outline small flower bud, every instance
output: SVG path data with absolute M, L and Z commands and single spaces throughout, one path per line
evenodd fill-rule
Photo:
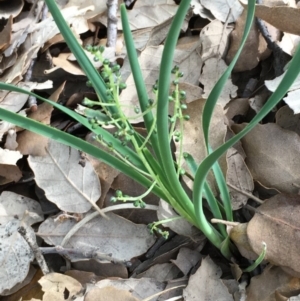
M 99 50 L 102 54 L 105 50 L 105 47 L 102 45 L 99 46 Z
M 103 61 L 103 65 L 109 65 L 110 61 L 108 59 L 104 59 Z
M 120 65 L 117 64 L 113 66 L 112 69 L 113 72 L 118 72 L 120 69 Z
M 174 74 L 177 72 L 178 72 L 179 68 L 177 65 L 175 65 L 172 70 L 171 73 Z
M 85 49 L 89 52 L 91 52 L 93 48 L 90 44 L 89 44 L 85 46 Z
M 87 81 L 86 84 L 87 87 L 92 87 L 93 86 L 91 81 Z
M 181 104 L 181 106 L 180 106 L 182 110 L 183 110 L 187 109 L 187 105 L 185 104 Z
M 180 172 L 180 175 L 183 175 L 187 172 L 185 170 L 181 168 L 179 172 Z
M 122 191 L 121 190 L 117 190 L 115 194 L 116 194 L 116 198 L 117 196 L 118 198 L 123 196 Z
M 123 83 L 123 82 L 119 84 L 119 89 L 122 90 L 126 89 L 127 87 L 126 83 Z

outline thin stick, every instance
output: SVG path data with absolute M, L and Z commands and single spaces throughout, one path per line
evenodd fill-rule
M 259 211 L 257 209 L 249 205 L 245 205 L 244 208 L 245 208 L 252 212 L 256 213 Z
M 90 259 L 95 259 L 101 261 L 108 261 L 114 263 L 119 263 L 126 266 L 127 267 L 131 266 L 131 262 L 129 262 L 122 260 L 117 259 L 113 257 L 109 254 L 104 254 L 94 250 L 87 252 L 80 249 L 64 248 L 60 246 L 56 246 L 54 247 L 41 247 L 40 250 L 43 254 L 58 254 L 65 257 L 69 260 L 71 261 L 75 258 L 79 260 Z
M 117 21 L 118 23 L 117 14 L 118 0 L 107 0 L 107 9 L 108 7 L 107 16 L 107 20 L 108 18 L 107 25 L 107 47 L 115 47 L 117 38 Z
M 234 222 L 218 219 L 212 218 L 214 219 L 211 219 L 211 223 L 216 223 L 223 224 L 229 226 L 236 226 L 240 224 L 239 222 Z
M 262 204 L 265 202 L 256 197 L 252 194 L 242 190 L 235 186 L 229 183 L 227 183 L 227 187 L 228 186 L 238 192 L 244 195 L 260 204 Z
M 81 221 L 74 225 L 74 227 L 67 233 L 65 237 L 61 243 L 61 246 L 65 246 L 69 241 L 74 234 L 83 226 L 91 220 L 96 217 L 100 214 L 96 211 L 87 216 L 81 220 Z M 133 204 L 118 204 L 120 205 L 116 205 L 104 208 L 102 211 L 104 213 L 111 211 L 122 209 L 142 209 L 138 207 L 134 207 Z M 143 209 L 154 210 L 158 210 L 158 206 L 152 205 L 146 205 L 146 208 L 143 208 Z
M 165 290 L 152 295 L 142 300 L 143 301 L 149 301 L 153 299 L 153 298 L 163 294 L 172 290 L 174 290 L 178 288 L 183 288 L 187 286 L 185 285 L 181 285 L 173 287 L 172 287 Z M 178 300 L 180 299 L 175 299 L 171 298 L 174 300 Z M 182 297 L 181 295 L 180 297 Z
M 51 272 L 50 271 L 45 260 L 41 251 L 39 248 L 35 239 L 35 235 L 30 235 L 31 231 L 32 231 L 31 228 L 24 223 L 23 225 L 18 228 L 18 231 L 28 244 L 32 250 L 37 261 L 44 275 L 48 274 Z

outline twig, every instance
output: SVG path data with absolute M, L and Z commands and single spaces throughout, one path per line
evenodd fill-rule
M 167 292 L 180 288 L 184 288 L 187 286 L 185 285 L 180 285 L 178 286 L 172 287 L 159 292 L 148 297 L 142 300 L 143 301 L 149 301 L 153 299 L 153 298 L 161 295 Z M 167 300 L 178 300 L 182 298 L 182 296 L 178 296 L 174 297 L 170 299 Z
M 212 220 L 211 218 L 211 223 L 216 223 L 223 224 L 229 226 L 236 226 L 240 224 L 239 222 L 233 222 L 219 219 L 213 218 Z
M 35 239 L 35 235 L 34 238 L 30 235 L 30 231 L 31 229 L 25 224 L 24 224 L 18 228 L 18 231 L 22 236 L 28 244 L 32 250 L 37 261 L 44 275 L 50 273 L 49 269 L 41 251 Z
M 262 204 L 265 202 L 256 197 L 252 194 L 242 190 L 235 186 L 229 183 L 227 183 L 228 186 L 238 192 L 244 195 L 260 204 Z
M 107 47 L 115 47 L 117 38 L 117 21 L 118 23 L 117 14 L 118 0 L 107 0 L 107 9 L 108 7 L 107 16 L 107 20 L 108 18 L 107 25 Z
M 74 234 L 83 226 L 91 220 L 96 217 L 100 214 L 96 211 L 87 216 L 81 220 L 81 221 L 74 225 L 74 226 L 66 235 L 61 244 L 63 246 L 65 246 L 69 241 Z M 108 213 L 106 212 L 122 209 L 130 209 L 128 208 L 135 209 L 142 209 L 138 207 L 134 207 L 133 204 L 118 204 L 120 205 L 116 205 L 108 207 L 107 207 L 101 210 L 104 213 Z M 158 210 L 158 206 L 152 205 L 147 205 L 145 209 L 144 207 L 143 209 L 153 210 Z
M 247 205 L 244 206 L 244 208 L 252 212 L 256 213 L 259 211 L 257 209 L 247 204 Z
M 131 266 L 131 262 L 129 262 L 117 259 L 113 257 L 109 254 L 104 254 L 98 251 L 93 250 L 88 252 L 84 251 L 80 249 L 64 248 L 60 246 L 57 246 L 53 247 L 41 247 L 40 250 L 43 254 L 58 254 L 65 257 L 69 260 L 71 261 L 75 258 L 79 260 L 82 259 L 95 259 L 101 261 L 108 261 L 114 263 L 119 263 L 126 266 L 127 267 Z

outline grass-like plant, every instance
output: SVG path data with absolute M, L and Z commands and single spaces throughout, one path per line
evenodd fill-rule
M 231 255 L 231 247 L 228 235 L 223 225 L 213 226 L 207 219 L 204 213 L 202 199 L 206 199 L 214 217 L 220 219 L 233 220 L 230 198 L 224 176 L 218 163 L 218 159 L 266 116 L 283 97 L 299 74 L 300 48 L 298 48 L 281 83 L 261 110 L 245 128 L 239 133 L 215 150 L 210 147 L 208 135 L 211 117 L 219 96 L 242 50 L 254 19 L 255 0 L 249 0 L 246 24 L 240 47 L 234 58 L 211 92 L 206 102 L 203 113 L 202 124 L 208 155 L 202 162 L 196 162 L 190 154 L 180 152 L 178 159 L 174 160 L 170 145 L 171 138 L 182 141 L 182 133 L 175 131 L 174 126 L 176 122 L 182 124 L 187 118 L 183 111 L 185 107 L 184 101 L 185 93 L 179 90 L 178 83 L 182 75 L 178 68 L 173 66 L 173 55 L 184 18 L 190 6 L 190 0 L 182 0 L 179 6 L 166 39 L 160 66 L 159 78 L 155 90 L 156 100 L 150 101 L 142 76 L 127 17 L 125 5 L 121 4 L 121 18 L 127 51 L 139 101 L 139 110 L 143 116 L 145 127 L 148 133 L 146 137 L 141 136 L 132 126 L 122 110 L 119 97 L 120 91 L 126 87 L 121 79 L 118 65 L 113 65 L 102 56 L 103 48 L 90 46 L 87 50 L 93 53 L 96 60 L 102 60 L 103 67 L 100 73 L 95 69 L 69 28 L 56 5 L 55 0 L 45 0 L 51 13 L 67 44 L 86 74 L 98 97 L 98 101 L 84 100 L 83 105 L 80 109 L 81 115 L 63 106 L 12 85 L 0 83 L 0 89 L 9 90 L 33 95 L 67 114 L 94 133 L 94 138 L 103 145 L 105 150 L 96 147 L 79 138 L 11 112 L 0 107 L 0 118 L 26 129 L 48 137 L 92 155 L 127 175 L 170 204 L 180 215 L 202 231 L 206 236 L 228 259 Z M 185 161 L 189 167 L 189 173 L 194 180 L 191 200 L 181 183 L 181 176 L 183 172 L 181 165 Z M 212 168 L 220 193 L 221 203 L 214 196 L 209 185 L 206 180 L 207 175 Z M 111 123 L 117 129 L 114 134 L 107 132 L 103 126 Z M 169 100 L 174 102 L 174 115 L 169 119 Z M 130 199 L 117 190 L 114 200 Z M 170 97 L 169 90 L 172 72 L 173 74 L 174 92 Z M 131 198 L 137 206 L 145 206 L 141 198 Z M 156 115 L 152 110 L 156 105 Z M 151 227 L 155 229 L 155 222 Z

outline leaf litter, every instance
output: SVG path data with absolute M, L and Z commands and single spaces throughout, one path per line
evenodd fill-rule
M 130 195 L 141 195 L 144 190 L 93 158 L 86 158 L 76 151 L 0 121 L 0 192 L 1 245 L 0 252 L 0 288 L 1 300 L 13 300 L 17 293 L 28 287 L 22 295 L 23 300 L 119 300 L 166 300 L 180 297 L 184 300 L 295 300 L 299 297 L 299 184 L 298 168 L 299 146 L 299 89 L 297 80 L 285 98 L 283 104 L 227 153 L 222 160 L 222 167 L 230 188 L 232 203 L 239 225 L 232 228 L 231 237 L 244 257 L 254 261 L 260 253 L 263 241 L 267 244 L 266 263 L 260 266 L 260 275 L 248 274 L 251 283 L 236 282 L 229 269 L 229 264 L 217 255 L 212 247 L 205 245 L 205 239 L 186 222 L 182 220 L 164 224 L 171 234 L 168 242 L 149 233 L 146 224 L 152 220 L 175 217 L 177 213 L 153 196 L 148 196 L 149 202 L 157 212 L 147 210 L 119 209 L 105 217 L 96 216 L 72 232 L 73 227 L 91 213 L 89 209 L 109 206 L 109 199 L 117 189 L 128 190 Z M 40 20 L 38 12 L 43 10 L 41 1 L 29 13 L 25 11 L 23 1 L 15 1 L 15 6 L 3 6 L 0 13 L 7 24 L 0 29 L 0 80 L 47 94 L 51 99 L 69 104 L 91 90 L 84 85 L 85 79 L 82 71 L 68 51 L 51 17 L 47 15 Z M 240 1 L 198 1 L 192 0 L 192 7 L 181 31 L 192 33 L 181 37 L 176 48 L 175 61 L 185 73 L 181 88 L 187 90 L 191 120 L 186 126 L 184 146 L 185 151 L 197 153 L 197 163 L 206 155 L 201 141 L 200 114 L 208 94 L 230 61 L 240 40 L 245 17 Z M 231 135 L 229 128 L 238 133 L 265 102 L 270 91 L 274 91 L 282 75 L 275 72 L 276 53 L 272 54 L 259 29 L 254 25 L 245 48 L 221 96 L 213 120 L 210 140 L 214 149 Z M 148 2 L 137 1 L 129 12 L 130 23 L 149 93 L 157 78 L 162 45 L 177 7 L 173 0 Z M 289 1 L 275 7 L 267 0 L 257 7 L 256 15 L 265 21 L 272 38 L 286 55 L 292 55 L 299 41 L 298 9 L 295 1 Z M 103 33 L 100 41 L 96 33 L 107 24 L 106 5 L 100 1 L 70 1 L 66 5 L 65 1 L 58 1 L 62 12 L 84 46 L 96 36 L 96 43 L 106 44 Z M 0 91 L 0 106 L 71 132 L 76 124 L 55 111 L 51 106 L 37 103 L 37 112 L 25 108 L 28 96 Z M 35 239 L 37 235 L 44 240 L 38 244 L 44 252 L 51 250 L 72 262 L 71 276 L 53 273 L 43 276 L 37 272 L 32 272 L 33 251 L 17 229 L 26 224 L 30 236 Z M 123 43 L 119 16 L 118 50 L 109 53 L 123 63 L 121 70 L 128 87 L 121 96 L 133 124 L 142 121 L 134 112 L 137 99 Z M 251 193 L 265 200 L 261 206 L 253 203 Z M 47 200 L 42 200 L 41 194 L 34 193 L 36 185 L 43 190 Z M 269 187 L 276 191 L 276 196 L 269 197 Z M 25 78 L 28 68 L 32 73 L 30 81 Z M 42 60 L 41 48 L 48 61 L 46 65 Z M 58 269 L 53 267 L 54 273 L 64 268 L 62 263 Z M 248 265 L 236 258 L 242 268 Z M 29 65 L 38 57 L 33 70 Z M 115 275 L 126 279 L 113 280 Z M 33 291 L 38 280 L 41 286 Z M 88 253 L 98 258 L 87 258 Z M 48 215 L 43 222 L 43 212 Z M 52 208 L 46 213 L 43 208 Z

